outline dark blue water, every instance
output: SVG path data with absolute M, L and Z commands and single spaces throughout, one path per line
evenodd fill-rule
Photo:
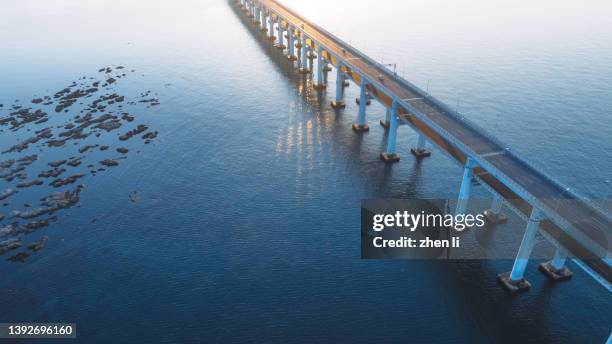
M 50 236 L 46 248 L 23 263 L 0 262 L 0 322 L 77 322 L 79 343 L 220 342 L 604 342 L 610 334 L 610 294 L 573 263 L 568 266 L 576 273 L 571 282 L 553 285 L 537 271 L 537 261 L 529 264 L 526 277 L 534 285 L 528 294 L 509 297 L 494 281 L 497 274 L 511 269 L 512 261 L 449 262 L 362 261 L 359 257 L 359 208 L 361 199 L 379 197 L 456 197 L 462 170 L 439 153 L 419 164 L 407 153 L 417 136 L 407 128 L 401 128 L 398 143 L 403 159 L 397 166 L 383 166 L 377 156 L 385 147 L 384 131 L 375 124 L 385 113 L 375 104 L 370 110 L 371 133 L 357 137 L 350 128 L 357 108 L 351 100 L 347 109 L 339 114 L 329 110 L 331 91 L 320 98 L 270 47 L 253 35 L 224 0 L 183 3 L 179 4 L 138 2 L 129 4 L 100 2 L 81 4 L 69 2 L 11 4 L 0 18 L 0 39 L 2 43 L 0 100 L 5 103 L 57 91 L 82 75 L 92 75 L 102 66 L 118 63 L 137 70 L 116 87 L 127 95 L 149 89 L 157 93 L 162 105 L 138 110 L 141 117 L 161 132 L 152 145 L 129 147 L 138 151 L 109 172 L 85 179 L 80 207 L 62 212 L 58 222 L 31 237 Z M 475 43 L 436 57 L 427 71 L 417 71 L 437 49 L 425 49 L 412 68 L 417 82 L 425 88 L 427 73 L 437 76 L 431 92 L 452 103 L 453 88 L 472 95 L 462 97 L 458 107 L 557 178 L 590 197 L 609 197 L 611 168 L 610 65 L 585 62 L 571 54 L 559 55 L 543 48 L 538 55 L 516 53 L 520 46 L 503 53 L 478 54 L 484 49 Z M 363 46 L 382 45 L 365 51 L 389 53 L 397 61 L 413 61 L 420 37 L 395 52 L 385 49 L 392 44 L 355 25 Z M 595 39 L 592 50 L 577 49 L 588 61 L 612 56 L 609 47 Z M 29 134 L 4 132 L 0 134 L 2 149 Z M 12 205 L 41 197 L 45 190 L 25 190 Z M 40 152 L 45 160 L 54 160 L 61 150 Z M 356 98 L 356 87 L 351 85 L 346 99 Z M 131 203 L 128 193 L 138 191 L 139 201 Z M 549 79 L 536 78 L 533 73 L 549 73 Z M 491 63 L 504 54 L 507 64 Z

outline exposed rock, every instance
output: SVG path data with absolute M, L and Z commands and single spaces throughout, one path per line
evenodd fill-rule
M 25 166 L 16 166 L 18 167 L 7 168 L 3 168 L 5 169 L 0 168 L 0 178 L 8 181 L 12 181 L 20 172 L 25 170 Z
M 16 187 L 19 188 L 29 188 L 27 187 L 42 185 L 43 183 L 43 182 L 37 179 L 34 179 L 34 180 L 27 182 L 22 182 L 17 184 Z
M 135 135 L 137 135 L 147 130 L 148 128 L 148 126 L 144 125 L 140 124 L 142 125 L 138 125 L 137 128 L 134 129 L 120 136 L 119 139 L 124 141 L 129 139 Z
M 42 139 L 47 139 L 52 137 L 52 133 L 51 128 L 46 128 L 36 132 L 36 136 L 29 138 L 22 142 L 18 144 L 13 146 L 7 150 L 1 153 L 20 152 L 28 148 L 30 144 L 36 143 Z
M 37 160 L 38 160 L 38 155 L 34 154 L 35 155 L 26 156 L 19 159 L 16 161 L 18 162 L 20 166 L 26 166 L 31 164 Z
M 101 164 L 108 167 L 117 166 L 119 165 L 119 162 L 115 160 L 111 159 L 107 159 L 100 162 Z
M 0 191 L 0 200 L 3 200 L 17 193 L 19 191 L 11 189 L 7 189 L 3 191 Z
M 70 160 L 66 163 L 69 165 L 73 167 L 77 167 L 78 166 L 82 163 L 82 159 L 85 157 L 83 156 L 76 158 L 70 158 Z
M 128 149 L 123 147 L 120 147 L 116 149 L 116 151 L 122 154 L 126 154 L 130 151 Z
M 17 249 L 17 248 L 21 247 L 21 241 L 17 239 L 7 239 L 9 240 L 1 241 L 0 244 L 0 255 L 2 255 L 11 250 Z
M 128 122 L 132 122 L 134 119 L 135 118 L 128 113 L 123 113 L 122 115 L 122 119 Z
M 84 146 L 79 149 L 79 153 L 84 153 L 89 150 L 89 149 L 98 147 L 97 143 L 96 145 L 88 145 Z
M 147 133 L 141 137 L 145 140 L 145 144 L 149 144 L 151 141 L 157 137 L 158 133 L 156 130 L 155 132 L 151 132 Z
M 46 171 L 42 171 L 38 176 L 40 178 L 47 178 L 51 177 L 56 178 L 61 174 L 67 170 L 64 169 L 54 168 L 54 169 Z
M 55 160 L 57 161 L 50 162 L 47 164 L 51 167 L 57 168 L 58 167 L 66 163 L 68 161 L 66 160 Z
M 59 147 L 64 146 L 65 142 L 66 144 L 67 139 L 63 139 L 65 140 L 51 140 L 46 142 L 49 147 Z
M 71 92 L 69 88 L 64 90 L 68 90 L 69 93 L 64 93 L 59 97 L 57 97 L 58 93 L 55 98 L 59 98 L 59 102 L 55 109 L 56 112 L 60 112 L 66 109 L 71 106 L 80 98 L 88 96 L 98 91 L 98 88 L 94 87 L 92 87 L 82 90 L 78 90 Z
M 48 240 L 48 238 L 49 237 L 45 236 L 41 238 L 41 239 L 34 243 L 28 246 L 29 249 L 35 252 L 37 252 L 43 249 L 45 245 Z
M 8 123 L 12 125 L 13 129 L 19 128 L 28 123 L 37 121 L 48 116 L 48 114 L 42 110 L 38 109 L 32 112 L 30 108 L 21 108 L 21 106 L 16 107 L 12 107 L 19 110 L 9 113 L 10 117 L 2 120 L 0 124 L 4 125 Z
M 54 187 L 56 188 L 70 184 L 74 183 L 76 181 L 84 176 L 83 174 L 76 174 L 64 179 L 57 179 L 50 183 L 49 185 Z
M 9 160 L 1 161 L 0 164 L 0 168 L 2 168 L 4 169 L 12 167 L 15 162 L 14 158 Z

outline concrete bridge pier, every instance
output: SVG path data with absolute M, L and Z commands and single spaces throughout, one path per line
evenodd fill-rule
M 386 108 L 386 113 L 385 118 L 384 120 L 380 120 L 380 125 L 386 130 L 390 128 L 390 114 L 391 110 L 390 108 Z
M 544 216 L 538 208 L 533 207 L 520 247 L 511 272 L 502 273 L 497 276 L 498 282 L 509 292 L 513 294 L 526 291 L 530 289 L 531 285 L 524 277 L 524 273 L 532 251 L 535 244 L 536 235 L 539 229 L 539 225 Z
M 301 34 L 302 38 L 301 43 L 299 46 L 300 52 L 301 50 L 300 67 L 299 72 L 303 74 L 308 74 L 309 72 L 307 63 L 306 38 L 304 34 L 304 33 Z
M 323 74 L 324 74 L 323 69 L 323 59 L 322 52 L 321 48 L 318 49 L 317 58 L 317 80 L 316 84 L 313 85 L 314 89 L 318 90 L 322 90 L 326 88 L 326 80 Z
M 328 82 L 328 72 L 332 70 L 333 69 L 329 66 L 329 62 L 326 57 L 322 59 L 323 63 L 323 69 L 322 67 L 323 75 L 324 84 L 327 86 Z
M 327 58 L 323 58 L 323 67 L 324 79 L 326 86 L 328 82 L 328 72 L 332 71 L 332 69 L 329 65 L 329 62 Z
M 366 118 L 367 81 L 363 75 L 361 76 L 360 97 L 361 101 L 359 105 L 359 110 L 357 119 L 357 123 L 353 124 L 352 128 L 356 133 L 361 133 L 369 131 L 369 126 L 367 125 Z
M 284 44 L 284 30 L 282 18 L 279 15 L 278 20 L 278 25 L 277 23 L 278 29 L 277 27 L 278 33 L 278 37 L 277 44 L 274 46 L 280 50 L 284 50 L 286 47 Z
M 397 129 L 399 128 L 399 120 L 397 117 L 397 110 L 398 106 L 396 101 L 393 100 L 391 109 L 387 109 L 387 113 L 388 119 L 387 123 L 389 124 L 389 131 L 387 139 L 387 145 L 386 152 L 381 153 L 380 158 L 386 163 L 390 164 L 395 163 L 400 161 L 400 156 L 396 152 Z
M 255 10 L 255 14 L 254 23 L 256 26 L 260 26 L 261 24 L 261 6 L 257 6 Z
M 342 70 L 342 63 L 338 60 L 337 65 L 336 93 L 335 100 L 330 104 L 334 109 L 338 110 L 342 109 L 346 107 L 346 105 L 343 99 L 344 97 L 344 84 L 345 80 L 344 78 L 344 74 Z
M 473 174 L 473 170 L 475 166 L 475 162 L 472 158 L 468 157 L 466 162 L 464 166 L 464 169 L 462 181 L 455 211 L 455 215 L 466 214 L 468 202 L 471 195 L 472 184 Z
M 539 265 L 539 270 L 550 280 L 554 282 L 559 282 L 568 280 L 572 278 L 573 274 L 569 269 L 565 266 L 568 255 L 568 251 L 564 248 L 559 245 L 558 244 L 554 256 L 552 260 Z
M 302 65 L 301 60 L 302 62 L 302 51 L 303 45 L 300 38 L 301 33 L 298 30 L 297 34 L 298 36 L 296 40 L 295 46 L 297 49 L 297 53 L 298 65 L 300 66 Z
M 253 16 L 253 4 L 249 1 L 246 2 L 245 11 L 247 12 L 247 16 L 248 18 L 252 18 Z
M 307 56 L 308 60 L 309 72 L 311 72 L 312 73 L 314 69 L 314 59 L 317 58 L 317 54 L 314 53 L 314 50 L 312 46 L 310 45 L 308 45 L 308 52 Z
M 266 9 L 262 6 L 260 15 L 261 17 L 261 31 L 263 32 L 267 32 L 268 30 L 266 26 L 266 22 L 267 18 Z
M 484 211 L 483 213 L 485 220 L 488 224 L 493 226 L 505 223 L 509 220 L 506 215 L 502 213 L 503 203 L 503 199 L 501 196 L 495 195 L 492 202 L 490 209 Z
M 415 157 L 419 158 L 423 158 L 431 156 L 431 151 L 427 150 L 426 147 L 426 142 L 427 142 L 425 137 L 423 134 L 419 134 L 417 145 L 415 148 L 411 148 L 411 152 Z
M 291 61 L 296 61 L 297 59 L 296 55 L 295 54 L 295 45 L 294 32 L 294 28 L 290 26 L 288 28 L 288 60 Z
M 270 10 L 269 15 L 268 21 L 269 23 L 269 37 L 270 41 L 272 41 L 276 40 L 276 37 L 274 35 L 275 30 L 274 29 L 274 20 L 272 12 Z

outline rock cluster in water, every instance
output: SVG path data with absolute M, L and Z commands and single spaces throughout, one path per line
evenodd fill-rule
M 150 130 L 150 125 L 137 122 L 137 117 L 132 111 L 139 107 L 149 108 L 160 104 L 158 98 L 154 97 L 151 91 L 145 91 L 134 97 L 118 94 L 115 88 L 121 79 L 127 77 L 123 66 L 101 68 L 97 77 L 83 77 L 51 95 L 35 96 L 29 101 L 33 106 L 21 105 L 17 99 L 11 106 L 0 105 L 0 133 L 7 131 L 28 133 L 18 142 L 14 142 L 10 147 L 0 147 L 0 201 L 5 202 L 1 205 L 9 208 L 11 199 L 36 188 L 48 190 L 47 195 L 39 200 L 37 206 L 27 203 L 17 209 L 0 212 L 0 255 L 14 253 L 6 260 L 12 262 L 26 262 L 31 255 L 42 250 L 50 237 L 45 235 L 27 243 L 29 236 L 58 221 L 58 212 L 80 205 L 80 194 L 84 188 L 82 181 L 108 169 L 118 166 L 120 160 L 127 158 L 130 151 L 125 145 L 128 140 L 132 146 L 137 144 L 135 137 L 143 144 L 151 143 L 158 135 L 158 131 Z M 48 150 L 71 151 L 70 146 L 75 146 L 76 150 L 60 159 L 49 161 L 40 161 Z M 113 147 L 108 145 L 108 135 L 112 135 L 121 146 Z M 97 157 L 88 159 L 92 153 Z M 130 193 L 130 200 L 135 200 Z

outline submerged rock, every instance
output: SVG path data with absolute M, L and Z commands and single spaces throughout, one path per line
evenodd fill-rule
M 30 254 L 26 252 L 21 252 L 8 258 L 7 260 L 13 262 L 18 262 L 25 263 L 25 262 L 30 256 Z

